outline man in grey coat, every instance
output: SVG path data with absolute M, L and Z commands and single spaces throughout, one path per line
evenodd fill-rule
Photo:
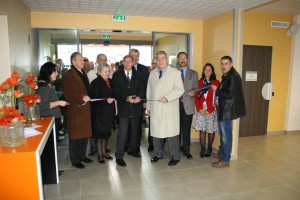
M 177 58 L 178 70 L 180 71 L 182 80 L 183 81 L 185 93 L 184 94 L 180 99 L 179 105 L 180 109 L 180 138 L 182 143 L 181 148 L 183 155 L 188 159 L 193 159 L 193 157 L 190 152 L 191 125 L 192 123 L 193 114 L 195 113 L 195 98 L 194 100 L 195 92 L 193 92 L 197 89 L 198 83 L 198 73 L 195 71 L 188 68 L 188 57 L 187 53 L 183 52 L 179 52 L 181 53 L 178 53 Z

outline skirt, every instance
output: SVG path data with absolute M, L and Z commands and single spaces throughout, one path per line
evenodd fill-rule
M 217 132 L 218 130 L 218 121 L 216 115 L 214 118 L 214 113 L 210 113 L 209 115 L 203 115 L 196 111 L 192 125 L 192 129 L 193 127 L 196 131 L 200 131 L 210 133 Z

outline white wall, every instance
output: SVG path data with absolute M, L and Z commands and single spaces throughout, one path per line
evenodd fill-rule
M 0 39 L 1 49 L 0 58 L 1 62 L 0 67 L 1 72 L 0 75 L 0 83 L 1 83 L 9 77 L 11 73 L 10 61 L 9 50 L 9 42 L 8 29 L 7 16 L 5 15 L 0 15 Z
M 24 4 L 22 0 L 0 0 L 0 14 L 7 17 L 7 26 L 9 38 L 5 40 L 7 40 L 9 44 L 9 47 L 5 47 L 5 52 L 8 48 L 10 53 L 5 55 L 6 59 L 9 57 L 10 65 L 4 66 L 3 59 L 1 59 L 0 69 L 2 74 L 2 67 L 11 67 L 11 71 L 17 70 L 23 78 L 28 71 L 33 71 L 33 41 L 31 23 L 31 19 L 30 10 Z M 3 47 L 1 41 L 1 55 Z M 2 32 L 2 25 L 1 30 Z
M 293 39 L 292 46 L 290 74 L 289 87 L 288 86 L 289 91 L 288 98 L 286 119 L 285 128 L 286 131 L 293 131 L 300 130 L 300 102 L 299 104 L 300 96 L 300 77 L 299 79 L 300 71 L 300 28 L 297 33 L 293 35 L 292 34 Z M 294 24 L 299 24 L 300 26 L 300 15 L 298 15 L 294 17 Z

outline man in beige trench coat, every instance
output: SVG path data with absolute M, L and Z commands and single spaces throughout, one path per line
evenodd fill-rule
M 148 82 L 147 89 L 147 110 L 149 111 L 151 118 L 150 124 L 151 132 L 151 136 L 153 136 L 154 152 L 154 156 L 151 160 L 152 164 L 163 158 L 164 139 L 167 139 L 171 159 L 168 165 L 173 166 L 177 164 L 180 160 L 179 135 L 180 122 L 179 101 L 180 96 L 182 96 L 184 92 L 184 88 L 181 77 L 180 72 L 176 69 L 168 65 L 168 57 L 165 51 L 159 51 L 156 55 L 158 67 L 151 71 Z

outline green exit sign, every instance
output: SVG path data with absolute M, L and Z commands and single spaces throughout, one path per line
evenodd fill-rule
M 125 22 L 126 20 L 126 16 L 124 15 L 113 15 L 113 21 L 121 22 Z
M 111 39 L 111 36 L 106 34 L 104 35 L 102 35 L 102 39 Z

